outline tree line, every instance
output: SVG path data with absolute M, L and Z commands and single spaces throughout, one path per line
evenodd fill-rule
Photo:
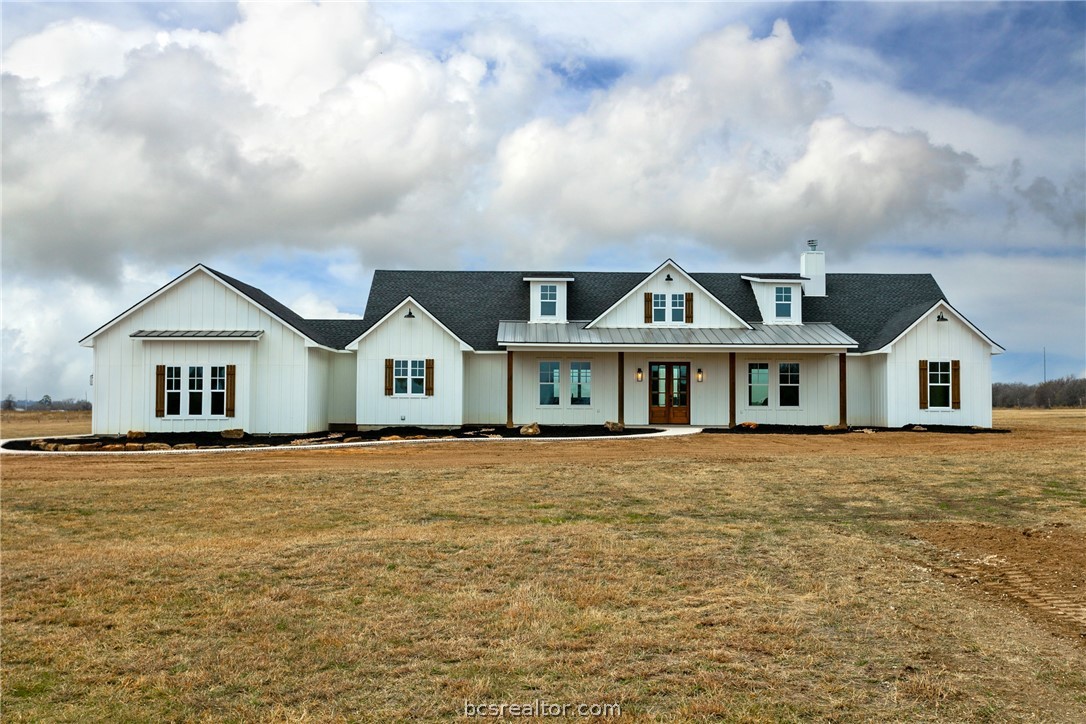
M 1039 408 L 1066 407 L 1086 407 L 1086 379 L 1068 376 L 1036 384 L 1014 383 L 994 383 L 992 387 L 993 407 L 1004 408 L 1032 407 Z
M 10 393 L 0 404 L 0 409 L 7 411 L 19 409 L 37 411 L 57 410 L 66 411 L 85 411 L 93 409 L 91 403 L 87 400 L 79 400 L 72 398 L 53 400 L 50 395 L 44 395 L 39 401 L 17 400 Z

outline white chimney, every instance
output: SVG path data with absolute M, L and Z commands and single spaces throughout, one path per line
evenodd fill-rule
M 807 279 L 803 283 L 803 290 L 806 297 L 826 297 L 826 285 L 825 256 L 824 252 L 817 251 L 817 240 L 807 240 L 809 250 L 801 254 L 800 274 Z

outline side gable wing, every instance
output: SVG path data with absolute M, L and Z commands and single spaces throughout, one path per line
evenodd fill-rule
M 422 316 L 437 326 L 459 344 L 461 351 L 474 351 L 474 348 L 453 332 L 434 315 L 409 295 L 390 311 L 345 346 L 349 350 L 357 350 L 363 340 L 391 321 L 402 317 L 408 319 L 414 318 L 416 310 Z

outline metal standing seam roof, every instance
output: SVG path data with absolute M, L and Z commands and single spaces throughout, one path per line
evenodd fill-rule
M 133 338 L 199 338 L 232 339 L 242 338 L 247 339 L 255 339 L 260 337 L 264 334 L 264 330 L 138 330 L 128 335 Z
M 563 324 L 537 324 L 521 321 L 499 321 L 497 339 L 498 345 L 647 345 L 750 346 L 785 346 L 856 347 L 859 343 L 830 323 L 813 323 L 801 325 L 768 325 L 756 322 L 750 330 L 740 328 L 686 328 L 678 327 L 600 328 L 585 329 L 586 321 L 576 321 Z

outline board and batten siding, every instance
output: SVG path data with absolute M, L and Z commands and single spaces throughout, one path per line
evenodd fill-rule
M 802 324 L 802 282 L 782 281 L 780 282 L 749 282 L 764 323 L 769 324 Z M 776 287 L 787 287 L 792 290 L 791 305 L 791 317 L 777 319 L 776 312 Z
M 743 326 L 737 319 L 722 308 L 719 302 L 708 295 L 691 282 L 676 268 L 669 264 L 656 272 L 649 280 L 639 287 L 625 300 L 599 320 L 595 326 L 606 327 L 630 327 L 667 326 L 660 323 L 645 324 L 645 293 L 667 294 L 669 306 L 672 294 L 693 294 L 693 322 L 689 324 L 667 322 L 682 327 L 691 327 L 734 328 Z M 664 281 L 668 273 L 673 277 L 673 282 Z M 670 305 L 667 312 L 670 321 Z
M 464 381 L 463 420 L 464 424 L 506 424 L 507 354 L 484 354 L 464 352 Z
M 938 322 L 936 308 L 893 345 L 887 359 L 888 427 L 899 427 L 908 424 L 992 427 L 991 396 L 991 345 L 950 312 L 945 312 L 947 322 Z M 938 361 L 960 360 L 960 386 L 961 406 L 958 410 L 919 409 L 919 360 Z
M 592 425 L 617 420 L 617 353 L 574 354 L 531 350 L 533 351 L 514 351 L 514 422 L 518 425 L 536 422 L 542 425 Z M 570 363 L 574 361 L 591 361 L 591 378 L 590 405 L 570 405 Z M 558 361 L 560 365 L 560 376 L 559 405 L 540 405 L 540 379 L 539 366 L 541 361 Z
M 356 354 L 352 353 L 335 353 L 330 355 L 329 366 L 328 401 L 328 422 L 340 424 L 356 424 L 356 385 L 358 370 Z
M 736 355 L 737 372 L 736 376 L 737 398 L 736 410 L 737 424 L 745 422 L 782 425 L 836 425 L 839 421 L 839 354 L 792 354 L 776 352 L 767 354 L 749 353 Z M 798 362 L 800 366 L 800 407 L 779 407 L 778 401 L 779 362 Z M 769 364 L 769 405 L 765 407 L 753 407 L 749 405 L 748 379 L 748 363 L 765 362 Z
M 402 309 L 371 330 L 359 344 L 357 354 L 356 419 L 359 425 L 374 426 L 461 426 L 463 418 L 464 353 L 458 341 L 416 307 L 413 319 L 406 319 Z M 434 394 L 430 396 L 406 397 L 385 395 L 385 359 L 434 360 Z
M 647 425 L 649 408 L 649 364 L 655 362 L 690 362 L 690 404 L 691 426 L 728 426 L 728 353 L 696 353 L 692 354 L 674 353 L 645 353 L 638 351 L 625 353 L 625 425 Z M 696 382 L 696 372 L 699 367 L 704 371 L 704 382 Z M 637 383 L 636 372 L 639 367 L 643 370 L 643 380 Z
M 307 367 L 306 374 L 307 386 L 306 403 L 307 423 L 306 432 L 322 431 L 327 429 L 329 418 L 329 375 L 330 362 L 329 357 L 334 354 L 322 349 L 312 347 L 307 349 Z
M 257 433 L 296 432 L 306 430 L 306 350 L 302 337 L 205 272 L 199 270 L 94 338 L 93 433 L 116 434 L 132 430 L 165 432 L 238 428 Z M 155 364 L 236 364 L 236 415 L 232 418 L 156 418 L 154 406 Z M 139 330 L 215 329 L 226 330 L 264 330 L 263 338 L 254 342 L 217 342 L 131 339 L 130 333 Z
M 846 360 L 847 370 L 847 421 L 850 426 L 887 426 L 887 393 L 886 382 L 887 356 L 883 354 L 858 356 L 848 356 Z

